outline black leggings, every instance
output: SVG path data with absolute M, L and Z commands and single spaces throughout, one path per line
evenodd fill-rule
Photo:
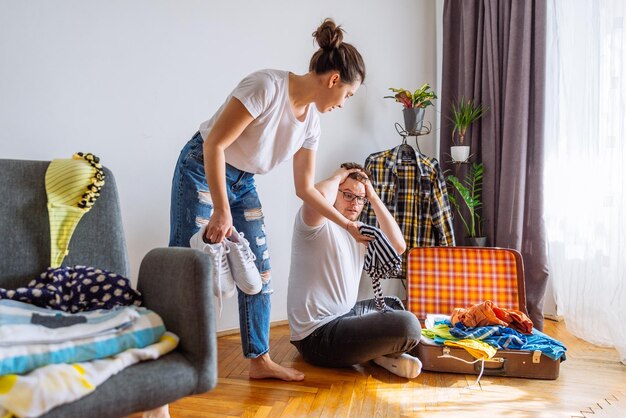
M 418 344 L 421 333 L 420 323 L 415 315 L 405 310 L 400 300 L 395 297 L 385 297 L 385 304 L 392 309 L 385 312 L 379 312 L 375 306 L 375 299 L 369 299 L 357 302 L 350 312 L 327 323 L 302 340 L 292 342 L 306 361 L 317 366 L 330 367 L 346 367 L 356 364 L 363 363 L 381 356 L 387 356 L 396 357 L 411 350 Z

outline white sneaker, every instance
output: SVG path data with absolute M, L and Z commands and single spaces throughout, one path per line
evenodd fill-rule
M 227 256 L 230 250 L 225 246 L 224 242 L 216 244 L 210 244 L 205 242 L 203 238 L 206 231 L 206 225 L 190 238 L 190 247 L 206 253 L 210 255 L 213 264 L 214 272 L 213 291 L 218 300 L 218 305 L 220 316 L 222 311 L 222 300 L 232 297 L 236 292 L 235 284 L 228 261 Z
M 416 377 L 421 373 L 422 363 L 418 358 L 405 353 L 396 358 L 383 356 L 373 359 L 374 363 L 401 377 L 412 379 Z
M 226 238 L 224 242 L 228 251 L 227 256 L 233 278 L 237 286 L 245 293 L 251 295 L 259 293 L 262 288 L 262 281 L 261 276 L 254 262 L 256 257 L 250 248 L 249 243 L 244 237 L 244 233 L 239 233 L 233 228 L 232 236 Z

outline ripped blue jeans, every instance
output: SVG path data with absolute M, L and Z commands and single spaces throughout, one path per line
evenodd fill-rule
M 175 170 L 172 185 L 170 223 L 170 247 L 190 247 L 189 240 L 210 217 L 213 211 L 213 206 L 205 175 L 203 156 L 203 138 L 197 132 L 181 151 Z M 234 226 L 238 232 L 243 233 L 256 257 L 256 265 L 262 275 L 270 270 L 270 266 L 262 208 L 257 192 L 253 175 L 226 164 L 226 177 L 227 193 Z M 240 330 L 243 352 L 246 358 L 254 358 L 269 352 L 270 296 L 270 281 L 264 279 L 262 291 L 255 295 L 247 295 L 237 288 L 238 296 Z

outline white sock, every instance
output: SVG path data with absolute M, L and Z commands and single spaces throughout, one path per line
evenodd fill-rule
M 169 409 L 168 403 L 158 408 L 143 412 L 142 417 L 143 418 L 170 418 Z
M 418 358 L 405 353 L 396 358 L 383 356 L 373 359 L 374 363 L 382 367 L 398 376 L 411 379 L 416 377 L 421 373 L 422 364 Z

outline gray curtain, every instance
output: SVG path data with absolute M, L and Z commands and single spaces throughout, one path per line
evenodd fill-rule
M 451 101 L 461 96 L 472 98 L 489 107 L 489 112 L 471 128 L 465 140 L 471 147 L 472 161 L 483 161 L 485 168 L 482 215 L 485 221 L 483 231 L 488 238 L 489 245 L 520 250 L 524 261 L 528 312 L 536 328 L 543 330 L 543 300 L 548 277 L 546 236 L 543 221 L 543 129 L 544 119 L 546 3 L 541 0 L 446 0 L 444 6 L 443 39 L 443 68 L 441 101 L 442 111 L 441 143 L 442 167 L 462 177 L 468 166 L 450 163 L 448 158 L 451 142 L 452 126 L 449 121 Z M 455 227 L 456 237 L 464 237 L 463 229 Z

